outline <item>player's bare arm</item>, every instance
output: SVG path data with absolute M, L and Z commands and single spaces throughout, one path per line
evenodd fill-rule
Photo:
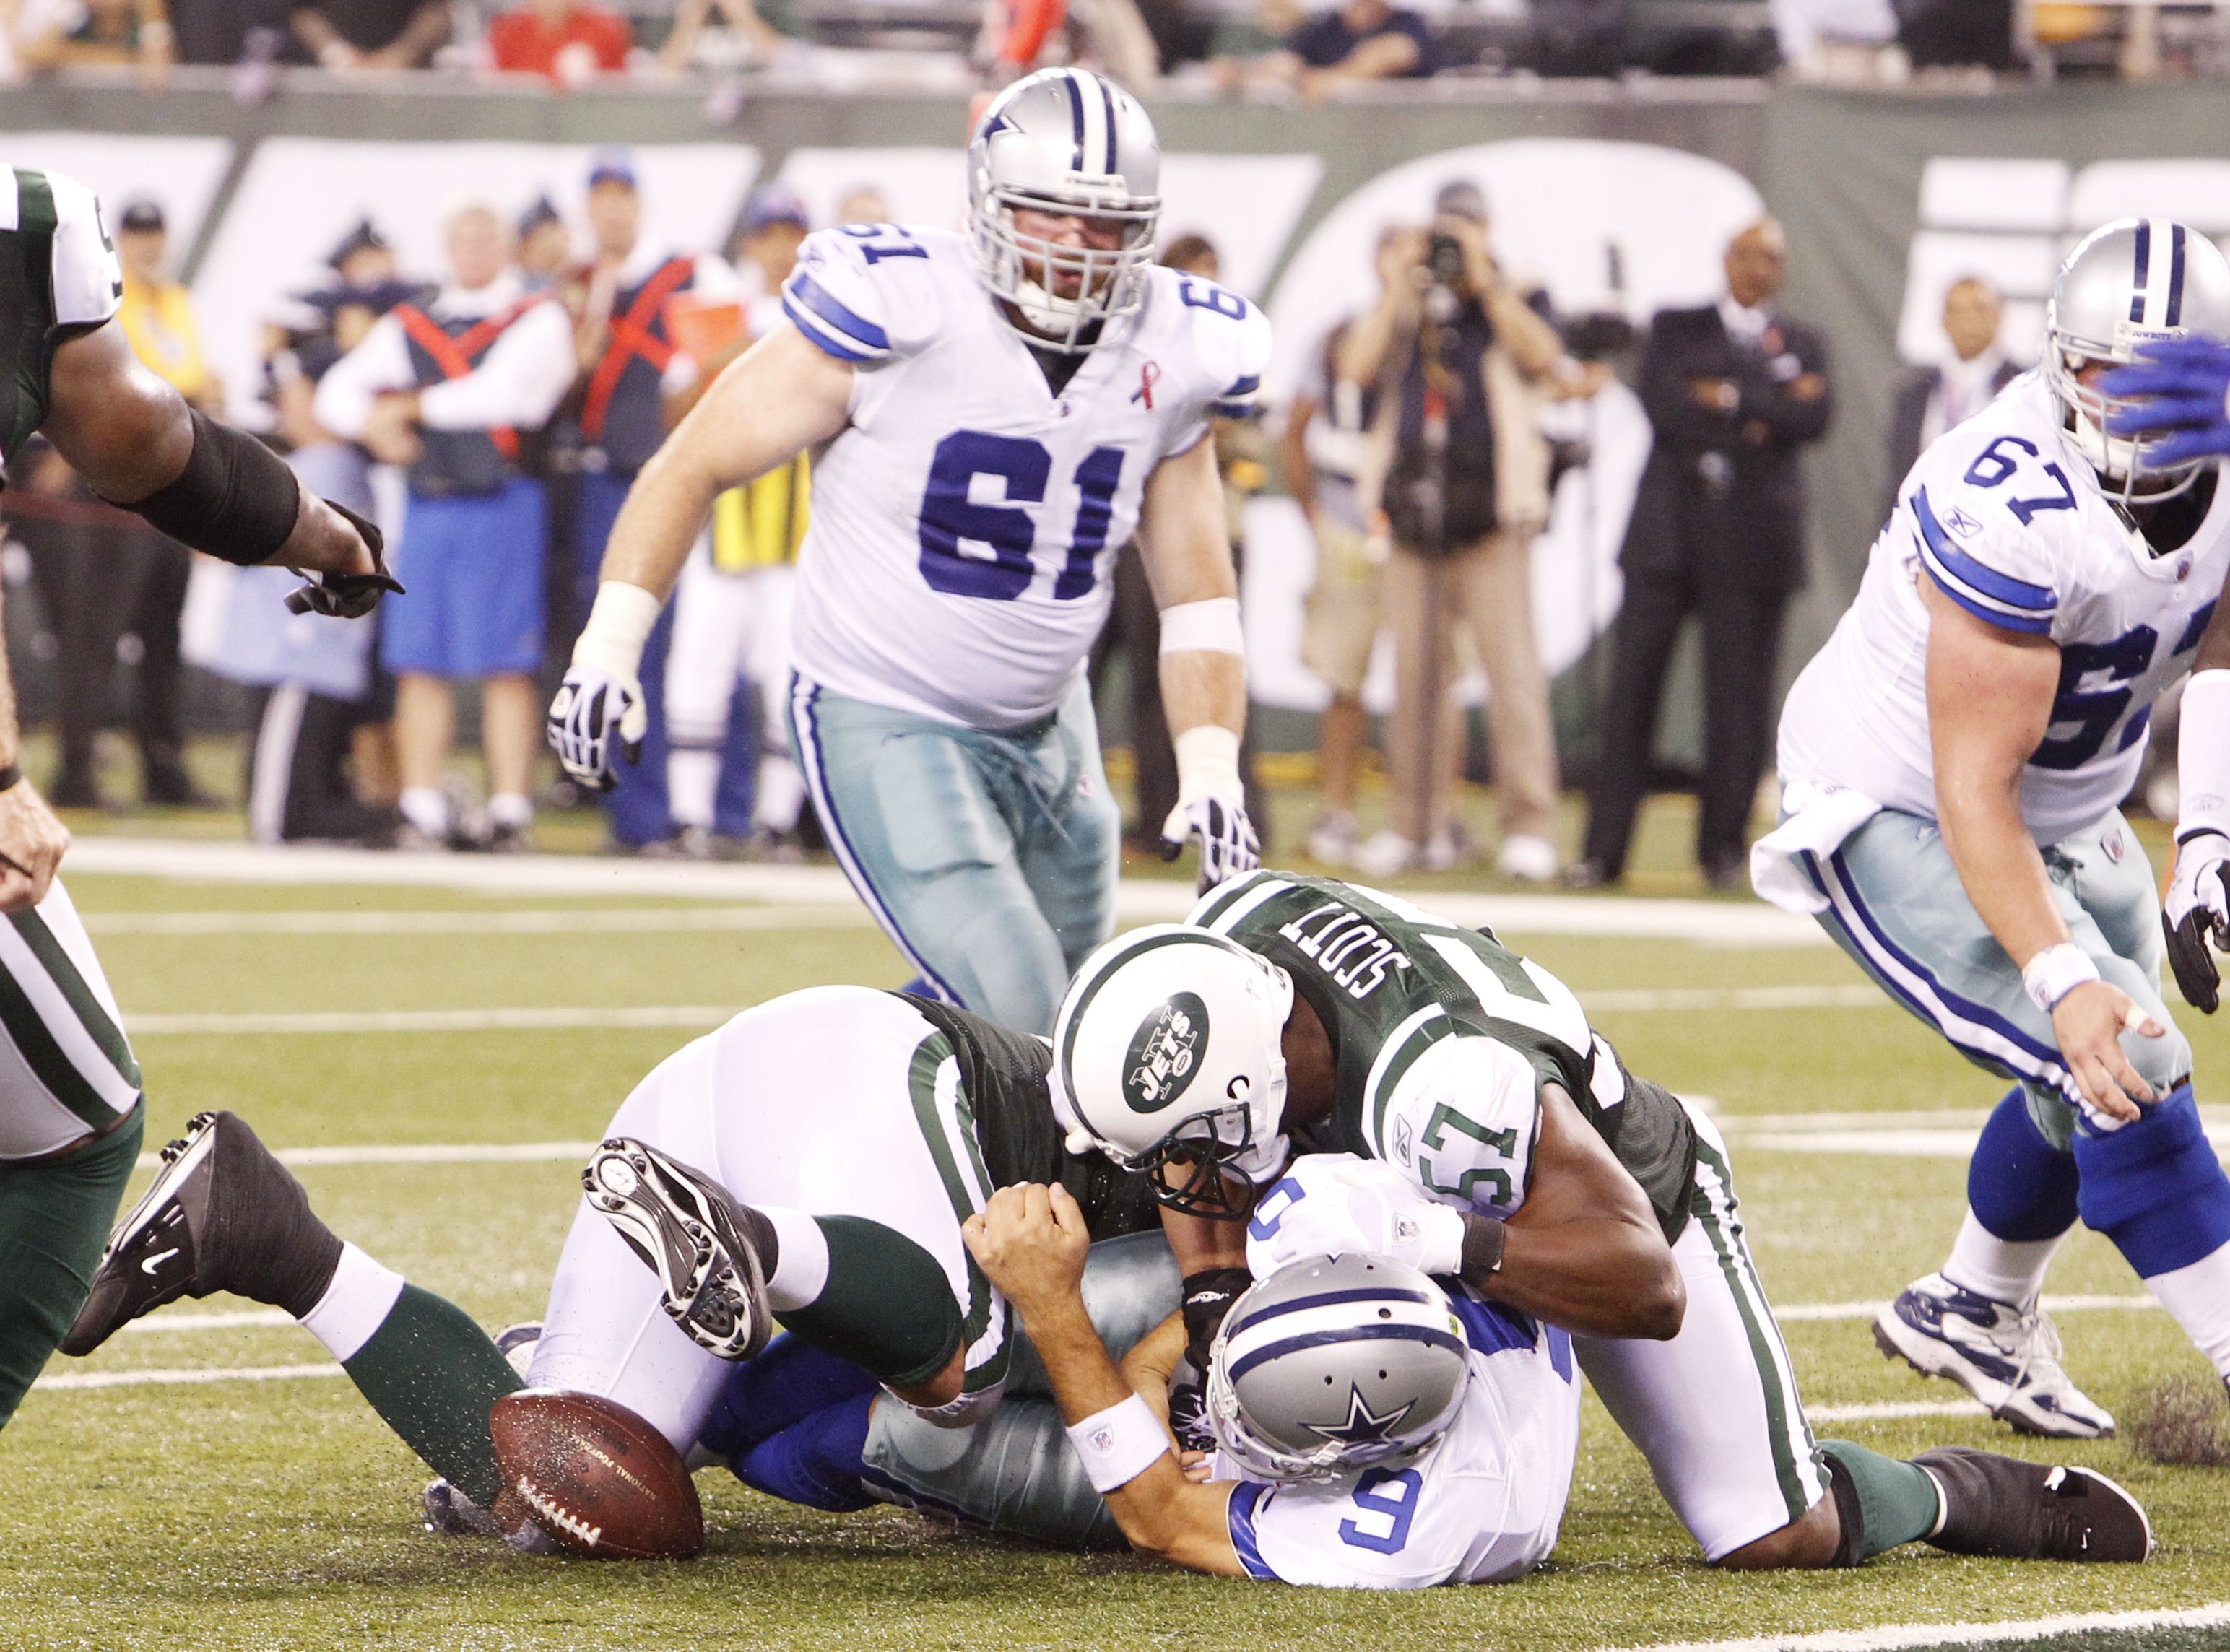
M 1466 1212 L 1463 1278 L 1482 1294 L 1576 1334 L 1664 1341 L 1678 1334 L 1685 1316 L 1685 1292 L 1677 1264 L 1646 1197 L 1560 1085 L 1542 1088 L 1541 1125 L 1526 1200 L 1505 1222 Z
M 648 714 L 638 676 L 642 649 L 719 492 L 755 479 L 841 432 L 848 418 L 854 372 L 783 322 L 728 365 L 643 467 L 616 522 L 603 562 L 597 596 L 547 721 L 550 740 L 570 775 L 580 784 L 607 790 L 615 783 L 614 735 L 631 756 L 648 730 Z
M 1924 579 L 1918 587 L 1930 614 L 1926 690 L 1940 823 L 1945 844 L 1975 909 L 2016 966 L 2026 971 L 2049 948 L 2073 944 L 2054 899 L 2042 857 L 2022 820 L 2021 790 L 2024 767 L 2046 735 L 2059 678 L 2060 652 L 2046 639 L 2021 635 L 1980 620 Z M 2131 1120 L 2154 1093 L 2125 1057 L 2118 1040 L 2125 1029 L 2159 1038 L 2166 1031 L 2111 983 L 2093 978 L 2068 988 L 2051 1007 L 2060 1053 L 2086 1102 L 2109 1116 Z
M 1064 1187 L 1022 1185 L 1002 1188 L 963 1228 L 969 1250 L 1021 1317 L 1047 1372 L 1063 1415 L 1072 1429 L 1090 1420 L 1109 1434 L 1117 1461 L 1126 1444 L 1125 1431 L 1152 1422 L 1138 1415 L 1139 1397 L 1116 1366 L 1086 1313 L 1080 1287 L 1089 1243 L 1081 1211 Z M 1228 1508 L 1234 1482 L 1196 1485 L 1185 1478 L 1165 1428 L 1160 1428 L 1161 1451 L 1139 1472 L 1119 1485 L 1100 1487 L 1111 1512 L 1133 1548 L 1193 1570 L 1228 1576 L 1245 1575 L 1229 1535 Z

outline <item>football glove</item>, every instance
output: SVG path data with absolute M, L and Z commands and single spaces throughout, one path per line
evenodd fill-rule
M 2219 1003 L 2220 974 L 2213 953 L 2214 948 L 2230 949 L 2230 836 L 2211 829 L 2200 829 L 2182 839 L 2176 846 L 2174 871 L 2162 912 L 2167 954 L 2181 992 L 2188 1003 L 2207 1014 L 2214 1013 Z
M 1170 1377 L 1169 1425 L 1181 1451 L 1214 1451 L 1217 1447 L 1206 1410 L 1203 1366 L 1195 1362 L 1189 1353 L 1181 1358 Z
M 1286 1176 L 1259 1201 L 1249 1227 L 1248 1263 L 1257 1277 L 1304 1257 L 1360 1254 L 1387 1256 L 1433 1276 L 1460 1272 L 1465 1226 L 1460 1212 L 1430 1199 L 1416 1184 L 1391 1166 L 1339 1154 L 1317 1154 L 1296 1160 Z
M 383 559 L 383 536 L 377 525 L 344 505 L 330 500 L 324 501 L 354 527 L 372 555 L 375 571 L 370 574 L 318 573 L 285 597 L 285 607 L 294 614 L 313 614 L 351 620 L 370 614 L 385 593 L 405 594 L 404 587 L 392 576 Z
M 577 663 L 570 667 L 549 709 L 546 725 L 549 741 L 568 775 L 579 786 L 609 793 L 617 784 L 616 762 L 622 752 L 630 765 L 638 760 L 648 730 L 648 713 L 639 681 L 632 675 L 622 675 Z
M 1231 1306 L 1254 1282 L 1247 1268 L 1221 1267 L 1202 1270 L 1184 1277 L 1180 1304 L 1188 1338 L 1186 1356 L 1199 1372 L 1206 1372 L 1214 1340 Z
M 1221 883 L 1258 868 L 1261 865 L 1260 837 L 1239 800 L 1211 796 L 1175 807 L 1163 824 L 1159 852 L 1164 861 L 1175 861 L 1189 839 L 1197 839 L 1201 849 L 1197 892 L 1204 894 Z
M 2147 438 L 2143 458 L 2149 466 L 2175 465 L 2230 453 L 2230 343 L 2195 335 L 2152 340 L 2138 347 L 2137 363 L 2111 370 L 2100 381 L 2100 390 L 2108 396 L 2143 398 L 2138 407 L 2110 408 L 2106 425 L 2110 435 Z

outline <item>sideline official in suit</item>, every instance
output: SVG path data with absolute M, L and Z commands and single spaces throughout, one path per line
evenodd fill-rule
M 1640 394 L 1653 426 L 1654 446 L 1638 491 L 1621 556 L 1626 593 L 1613 640 L 1614 669 L 1603 715 L 1601 755 L 1582 853 L 1568 880 L 1581 885 L 1616 881 L 1623 873 L 1636 813 L 1646 792 L 1663 678 L 1681 624 L 1692 612 L 1701 617 L 1705 667 L 1705 755 L 1697 857 L 1714 888 L 1743 883 L 1748 816 L 1766 755 L 1776 661 L 1787 598 L 1803 583 L 1805 497 L 1799 449 L 1824 434 L 1833 410 L 1827 352 L 1820 333 L 1773 307 L 1786 270 L 1786 241 L 1780 224 L 1768 217 L 1737 234 L 1724 254 L 1729 292 L 1716 305 L 1658 314 L 1640 368 Z
M 1914 370 L 1900 384 L 1895 395 L 1891 426 L 1885 516 L 1895 508 L 1898 489 L 1920 453 L 1942 434 L 1980 412 L 2020 370 L 2007 359 L 1998 343 L 2003 311 L 1999 292 L 1988 280 L 1970 276 L 1952 285 L 1946 295 L 1942 325 L 1954 354 L 1939 366 Z

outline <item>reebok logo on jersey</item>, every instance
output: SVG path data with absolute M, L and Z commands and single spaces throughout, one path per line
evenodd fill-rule
M 1943 525 L 1951 531 L 1963 537 L 1971 537 L 1982 530 L 1982 524 L 1955 505 L 1943 518 Z
M 1204 1002 L 1194 993 L 1176 993 L 1148 1014 L 1139 1025 L 1128 1048 L 1123 1090 L 1126 1103 L 1135 1113 L 1151 1114 L 1169 1105 L 1181 1095 L 1195 1077 L 1208 1038 L 1208 1021 Z

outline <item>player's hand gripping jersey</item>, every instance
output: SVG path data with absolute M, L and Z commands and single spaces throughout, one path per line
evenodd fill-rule
M 1253 305 L 1215 284 L 1155 267 L 1138 313 L 1110 324 L 1121 336 L 1087 352 L 1059 393 L 984 287 L 967 240 L 947 230 L 857 224 L 809 236 L 783 297 L 786 313 L 809 340 L 858 368 L 848 426 L 816 461 L 810 526 L 801 553 L 795 627 L 795 666 L 802 678 L 841 695 L 978 729 L 1015 729 L 1052 714 L 1079 675 L 1109 609 L 1113 556 L 1138 524 L 1144 485 L 1157 465 L 1205 437 L 1210 415 L 1247 410 L 1268 354 L 1270 327 Z
M 2059 405 L 2037 374 L 2015 379 L 1987 410 L 1933 443 L 1905 480 L 1898 505 L 1873 548 L 1858 599 L 1793 688 L 1781 725 L 1779 767 L 1786 780 L 1849 789 L 1888 807 L 1933 820 L 1937 808 L 1926 697 L 1928 614 L 1914 582 L 1924 576 L 1968 611 L 2007 631 L 2050 639 L 2061 651 L 2059 685 L 2050 727 L 2022 776 L 2023 819 L 2039 842 L 2053 842 L 2100 818 L 2130 792 L 2138 771 L 2152 703 L 2188 670 L 2230 568 L 2230 504 L 2217 487 L 2201 524 L 2182 545 L 2156 556 L 2060 428 Z
M 1402 1589 L 1512 1580 L 1543 1563 L 1555 1545 L 1575 1465 L 1580 1415 L 1573 1348 L 1565 1334 L 1505 1308 L 1481 1302 L 1453 1280 L 1444 1282 L 1470 1353 L 1471 1379 L 1454 1422 L 1423 1454 L 1401 1467 L 1367 1469 L 1356 1478 L 1324 1484 L 1244 1481 L 1233 1494 L 1228 1516 L 1234 1546 L 1251 1577 L 1318 1586 Z M 1362 1431 L 1396 1422 L 1363 1414 L 1326 1418 L 1329 1428 Z M 1215 1477 L 1244 1479 L 1240 1467 L 1219 1452 Z
M 117 312 L 121 295 L 120 268 L 92 191 L 67 176 L 19 168 L 0 170 L 0 464 L 13 459 L 48 417 L 52 353 L 65 340 L 104 324 Z

